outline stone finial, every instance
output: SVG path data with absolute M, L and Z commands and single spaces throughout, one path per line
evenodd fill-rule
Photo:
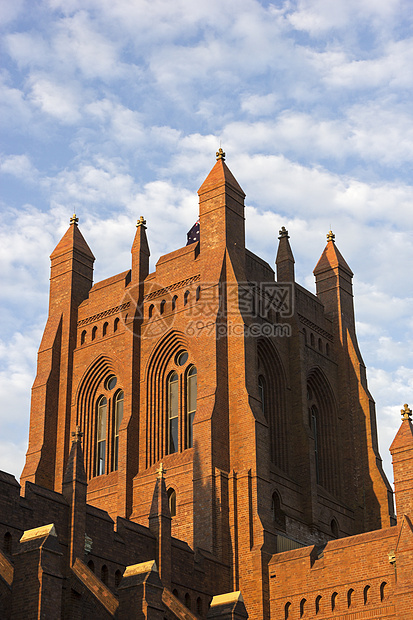
M 76 215 L 75 212 L 72 217 L 70 219 L 70 225 L 74 225 L 73 224 L 77 226 L 78 224 L 79 219 Z
M 408 404 L 404 404 L 404 408 L 401 410 L 402 420 L 406 420 L 411 421 L 411 417 L 412 411 L 408 406 Z
M 137 227 L 143 226 L 146 230 L 146 221 L 143 216 L 139 216 L 141 217 L 137 220 L 136 228 Z
M 278 239 L 286 238 L 290 238 L 288 232 L 288 231 L 283 225 L 282 227 L 279 231 L 279 235 L 280 235 Z
M 330 230 L 327 235 L 327 240 L 328 242 L 331 241 L 334 243 L 335 241 L 335 234 L 331 231 L 333 230 Z
M 71 440 L 74 442 L 76 442 L 81 441 L 82 435 L 83 437 L 83 431 L 82 433 L 81 428 L 78 424 L 76 427 L 76 431 L 73 431 L 71 434 L 73 439 Z
M 162 462 L 161 462 L 157 471 L 158 476 L 157 477 L 161 479 L 163 478 L 165 473 L 166 473 L 166 469 L 164 467 Z
M 221 159 L 224 161 L 225 161 L 225 153 L 221 147 L 220 147 L 218 151 L 216 153 L 216 157 L 217 161 Z

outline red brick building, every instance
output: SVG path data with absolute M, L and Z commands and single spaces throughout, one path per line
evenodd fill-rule
M 378 451 L 375 411 L 355 333 L 351 270 L 336 247 L 332 232 L 315 270 L 317 296 L 295 283 L 293 255 L 285 228 L 280 231 L 275 274 L 271 266 L 245 248 L 244 193 L 226 165 L 220 149 L 216 163 L 199 190 L 199 223 L 190 232 L 187 245 L 158 259 L 155 272 L 149 273 L 149 248 L 144 217 L 138 220 L 130 269 L 93 285 L 93 255 L 73 216 L 70 227 L 52 253 L 49 315 L 38 356 L 38 369 L 32 392 L 29 446 L 20 486 L 8 473 L 0 476 L 1 535 L 5 545 L 0 557 L 0 616 L 6 618 L 177 618 L 313 618 L 407 618 L 412 592 L 413 550 L 411 534 L 413 459 L 412 429 L 408 414 L 393 444 L 399 525 L 393 513 L 392 491 L 383 472 Z

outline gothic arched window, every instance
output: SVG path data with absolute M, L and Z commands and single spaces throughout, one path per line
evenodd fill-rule
M 266 392 L 265 380 L 264 378 L 261 374 L 258 378 L 258 383 L 259 395 L 261 403 L 262 410 L 265 417 L 267 418 L 267 414 L 265 398 L 265 390 Z
M 168 455 L 177 452 L 178 448 L 178 427 L 179 405 L 179 380 L 178 375 L 175 371 L 168 377 Z
M 170 509 L 171 517 L 175 517 L 176 515 L 176 494 L 175 489 L 171 488 L 167 490 L 169 509 Z
M 195 366 L 192 366 L 187 374 L 187 400 L 186 398 L 187 406 L 187 448 L 193 447 L 193 422 L 196 410 L 197 402 L 197 370 Z
M 113 459 L 113 469 L 115 472 L 118 468 L 119 444 L 119 430 L 123 417 L 123 407 L 124 395 L 123 391 L 119 391 L 116 395 L 115 400 L 115 415 L 114 436 Z
M 340 441 L 337 411 L 333 394 L 327 379 L 319 369 L 315 369 L 310 372 L 308 379 L 307 390 L 308 422 L 310 430 L 310 437 L 313 441 L 315 477 L 317 482 L 331 493 L 339 496 L 341 489 L 340 458 L 341 458 Z
M 172 370 L 168 376 L 166 388 L 167 409 L 166 422 L 166 454 L 171 454 L 189 448 L 193 447 L 193 422 L 196 411 L 197 395 L 197 371 L 196 367 L 192 365 L 188 365 L 189 356 L 187 351 L 180 351 L 175 357 L 176 370 Z
M 96 475 L 101 475 L 105 474 L 106 468 L 105 466 L 106 462 L 106 440 L 107 418 L 107 399 L 103 395 L 99 400 L 97 405 L 96 446 Z

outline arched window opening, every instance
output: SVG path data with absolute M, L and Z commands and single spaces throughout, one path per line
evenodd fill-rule
M 167 452 L 169 455 L 178 451 L 178 425 L 179 403 L 179 380 L 177 372 L 173 372 L 168 379 L 168 387 L 167 391 L 168 405 L 168 435 L 167 439 L 168 443 L 167 448 Z
M 90 570 L 94 573 L 95 572 L 95 568 L 93 560 L 89 560 L 87 565 Z
M 179 594 L 177 590 L 178 589 L 174 589 L 172 593 L 179 601 Z
M 367 584 L 364 588 L 363 593 L 363 600 L 365 606 L 368 602 L 370 586 L 368 585 Z
M 387 582 L 382 582 L 380 586 L 380 601 L 383 602 L 387 595 Z
M 310 433 L 310 437 L 313 441 L 315 475 L 317 482 L 334 495 L 341 497 L 341 470 L 340 466 L 341 452 L 339 441 L 337 408 L 331 388 L 324 374 L 318 368 L 311 371 L 308 378 L 308 398 L 307 402 Z
M 105 474 L 106 448 L 106 438 L 107 416 L 107 398 L 102 396 L 99 400 L 97 405 L 96 446 L 96 474 L 97 476 Z
M 326 354 L 328 357 L 330 353 L 329 348 L 330 350 L 329 343 L 326 343 Z
M 5 554 L 10 555 L 12 554 L 12 536 L 10 532 L 6 532 L 4 535 L 3 544 L 3 550 Z
M 318 340 L 318 348 L 321 353 L 323 349 L 322 345 L 322 341 L 320 337 Z
M 204 615 L 203 614 L 203 606 L 201 597 L 198 597 L 196 603 L 197 614 L 200 616 Z
M 176 515 L 176 505 L 177 507 L 176 498 L 176 492 L 173 488 L 169 488 L 167 492 L 168 498 L 169 509 L 170 511 L 171 517 L 175 517 Z
M 286 523 L 285 519 L 285 515 L 281 507 L 281 500 L 279 494 L 275 491 L 272 496 L 271 513 L 272 511 L 272 519 L 276 526 L 285 529 L 285 525 Z
M 306 345 L 307 343 L 307 332 L 305 328 L 303 328 L 304 341 Z
M 313 333 L 311 333 L 310 336 L 310 343 L 313 348 L 315 345 L 315 338 Z
M 331 597 L 331 607 L 332 611 L 334 611 L 336 607 L 336 605 L 338 594 L 337 592 L 334 592 Z
M 108 326 L 108 322 L 105 322 L 103 325 L 102 335 L 105 336 L 107 335 Z
M 97 332 L 97 326 L 94 326 L 92 329 L 92 333 L 91 337 L 92 341 L 95 340 Z
M 106 585 L 108 584 L 108 580 L 109 574 L 108 567 L 105 565 L 103 565 L 101 569 L 101 581 Z
M 352 603 L 352 599 L 354 591 L 354 589 L 350 588 L 347 593 L 347 605 L 349 609 Z
M 189 298 L 189 294 L 190 294 L 189 290 L 187 290 L 184 295 L 184 305 L 187 305 Z
M 166 304 L 166 300 L 162 300 L 160 306 L 160 314 L 162 315 L 164 313 Z
M 119 317 L 117 317 L 114 322 L 114 331 L 115 333 L 118 329 L 119 325 L 119 321 L 120 321 Z
M 86 339 L 86 332 L 87 334 L 86 330 L 83 330 L 81 334 L 81 345 L 83 345 L 85 343 Z
M 266 393 L 265 384 L 265 380 L 263 376 L 259 374 L 258 381 L 258 385 L 259 395 L 261 403 L 262 411 L 266 419 L 267 419 L 267 414 L 265 398 L 265 391 Z
M 322 596 L 320 595 L 318 595 L 315 600 L 315 612 L 316 614 L 320 613 L 321 606 L 321 602 Z
M 290 616 L 290 614 L 291 602 L 287 602 L 284 607 L 284 616 L 285 620 L 288 620 Z
M 193 423 L 197 405 L 197 370 L 195 366 L 192 366 L 189 371 L 187 375 L 187 447 L 192 449 L 193 445 Z
M 191 607 L 191 599 L 189 593 L 186 593 L 185 596 L 185 605 L 190 611 Z
M 316 406 L 313 404 L 310 410 L 311 428 L 313 432 L 314 442 L 315 470 L 316 468 L 316 479 L 317 483 L 320 483 L 320 471 L 319 456 L 319 452 L 318 423 L 318 411 Z
M 337 521 L 333 518 L 331 522 L 331 531 L 332 535 L 334 538 L 338 538 L 339 537 L 339 533 Z
M 148 313 L 148 317 L 151 318 L 152 318 L 154 309 L 154 305 L 152 303 L 149 307 Z
M 115 573 L 115 587 L 118 588 L 122 579 L 122 574 L 120 570 L 118 568 Z
M 113 461 L 113 469 L 114 471 L 118 470 L 119 442 L 119 430 L 123 417 L 123 409 L 124 395 L 123 391 L 119 391 L 116 395 L 115 400 L 115 413 L 114 436 Z
M 300 602 L 300 618 L 304 616 L 306 604 L 306 600 L 304 597 Z
M 265 338 L 259 338 L 257 345 L 257 355 L 260 367 L 258 375 L 258 396 L 263 406 L 263 413 L 268 425 L 269 453 L 270 461 L 285 472 L 289 474 L 290 453 L 288 449 L 289 441 L 289 428 L 290 424 L 286 409 L 286 399 L 285 375 L 281 362 L 275 349 L 269 340 Z
M 176 309 L 178 296 L 176 295 L 175 294 L 172 300 L 172 310 L 175 310 Z
M 196 301 L 199 301 L 201 292 L 201 288 L 199 285 L 196 290 Z

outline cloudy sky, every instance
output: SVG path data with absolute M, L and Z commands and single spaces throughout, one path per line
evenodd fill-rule
M 388 448 L 399 425 L 401 404 L 413 402 L 413 335 L 411 274 L 413 270 L 413 106 L 413 39 L 411 1 L 403 0 L 144 0 L 0 0 L 1 49 L 0 120 L 2 135 L 0 158 L 1 192 L 0 258 L 1 262 L 0 417 L 0 468 L 20 476 L 27 444 L 30 390 L 35 373 L 36 354 L 47 315 L 49 256 L 76 211 L 81 229 L 96 257 L 95 281 L 128 268 L 136 219 L 143 214 L 147 219 L 153 266 L 160 255 L 185 244 L 187 231 L 197 218 L 197 190 L 215 162 L 215 152 L 221 143 L 227 155 L 227 163 L 247 195 L 247 244 L 273 265 L 279 227 L 286 226 L 290 233 L 298 281 L 314 292 L 313 269 L 325 245 L 325 235 L 332 227 L 338 246 L 355 273 L 354 285 L 359 338 L 378 412 L 381 451 L 388 476 L 393 481 Z

